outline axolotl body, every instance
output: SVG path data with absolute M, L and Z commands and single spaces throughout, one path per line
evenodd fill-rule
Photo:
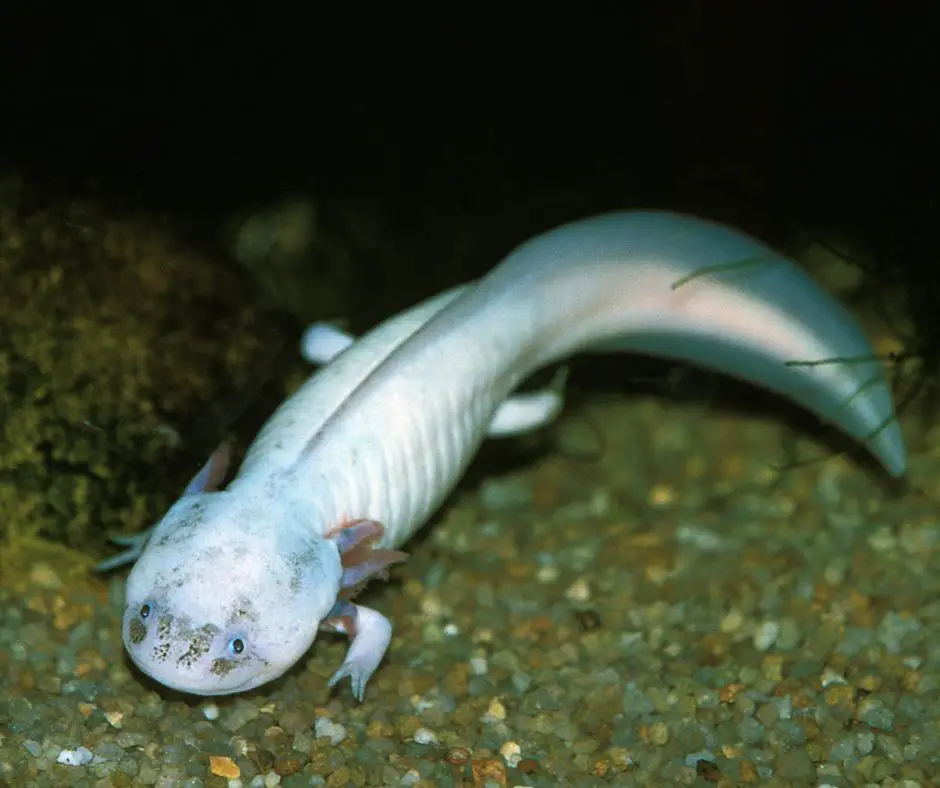
M 283 674 L 311 647 L 319 628 L 347 633 L 351 647 L 330 685 L 348 676 L 359 700 L 391 641 L 392 625 L 380 613 L 351 601 L 363 584 L 406 556 L 398 550 L 450 494 L 486 436 L 520 433 L 551 421 L 562 407 L 563 384 L 524 394 L 514 393 L 533 371 L 579 352 L 621 350 L 692 362 L 761 386 L 793 401 L 862 443 L 893 477 L 906 473 L 905 449 L 881 365 L 853 317 L 794 264 L 764 244 L 733 229 L 690 216 L 638 211 L 605 214 L 559 227 L 525 242 L 485 277 L 422 302 L 356 339 L 324 326 L 313 327 L 305 338 L 308 358 L 325 364 L 266 422 L 227 489 L 215 490 L 224 473 L 226 451 L 217 451 L 165 516 L 150 531 L 126 541 L 130 551 L 106 563 L 110 566 L 137 559 L 127 581 L 123 636 L 129 656 L 144 673 L 177 690 L 203 695 L 235 693 L 256 687 Z

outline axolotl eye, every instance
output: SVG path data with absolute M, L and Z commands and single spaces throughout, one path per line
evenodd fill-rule
M 136 616 L 129 616 L 126 621 L 127 629 L 127 636 L 131 644 L 138 645 L 144 642 L 150 629 L 157 619 L 157 607 L 150 601 L 145 601 L 138 607 Z
M 234 658 L 242 656 L 247 648 L 245 640 L 239 636 L 235 636 L 229 640 L 227 648 L 228 656 Z

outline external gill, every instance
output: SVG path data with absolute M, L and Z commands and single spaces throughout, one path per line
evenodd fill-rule
M 229 468 L 231 459 L 231 444 L 224 440 L 213 452 L 206 462 L 189 482 L 181 497 L 202 492 L 217 490 L 224 480 Z M 95 570 L 101 573 L 108 572 L 126 564 L 133 564 L 141 555 L 157 525 L 156 524 L 139 533 L 128 536 L 119 535 L 111 537 L 110 541 L 115 544 L 127 548 L 121 552 L 97 564 Z

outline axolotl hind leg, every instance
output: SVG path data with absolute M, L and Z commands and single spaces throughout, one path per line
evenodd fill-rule
M 487 435 L 492 438 L 518 436 L 546 426 L 556 419 L 564 406 L 564 393 L 568 369 L 563 365 L 546 388 L 516 394 L 508 398 L 496 409 L 488 428 Z M 301 340 L 301 354 L 307 362 L 316 365 L 326 365 L 356 342 L 355 337 L 331 323 L 314 323 L 305 330 Z

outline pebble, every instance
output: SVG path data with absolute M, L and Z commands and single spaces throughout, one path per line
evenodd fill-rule
M 318 717 L 315 723 L 314 730 L 317 738 L 328 738 L 331 744 L 336 745 L 343 741 L 347 736 L 347 729 L 344 725 L 336 723 L 325 717 Z
M 74 750 L 64 750 L 60 751 L 55 762 L 70 766 L 83 766 L 91 763 L 94 757 L 93 753 L 88 749 L 84 747 L 80 747 Z
M 427 728 L 421 727 L 416 730 L 413 737 L 415 742 L 419 744 L 431 745 L 431 744 L 435 745 L 439 743 L 439 738 L 434 732 Z
M 585 578 L 578 578 L 574 583 L 565 590 L 564 595 L 569 601 L 581 603 L 589 601 L 591 597 L 591 593 L 589 584 Z
M 755 633 L 753 641 L 755 648 L 759 651 L 766 651 L 772 647 L 778 638 L 781 628 L 780 624 L 775 621 L 765 621 L 760 625 Z
M 821 527 L 818 500 L 797 507 L 758 500 L 779 493 L 731 494 L 716 511 L 700 504 L 716 489 L 707 463 L 692 463 L 682 445 L 731 451 L 715 421 L 637 405 L 612 408 L 602 420 L 611 443 L 599 466 L 578 470 L 550 456 L 488 484 L 486 496 L 469 490 L 434 528 L 448 532 L 415 545 L 410 561 L 395 572 L 402 584 L 369 584 L 369 603 L 393 619 L 392 648 L 359 705 L 344 686 L 331 693 L 324 686 L 347 646 L 340 638 L 318 637 L 310 656 L 284 678 L 244 695 L 194 702 L 159 689 L 126 668 L 114 625 L 122 606 L 105 604 L 113 591 L 102 583 L 83 617 L 70 609 L 69 574 L 49 565 L 38 570 L 36 591 L 12 593 L 0 586 L 0 784 L 144 786 L 206 788 L 454 784 L 456 774 L 470 785 L 632 784 L 801 785 L 930 784 L 940 731 L 932 710 L 940 685 L 940 613 L 930 606 L 940 593 L 929 550 L 910 531 L 880 532 L 877 524 L 849 511 L 843 526 Z M 654 424 L 664 446 L 676 445 L 676 461 L 657 463 L 655 506 L 648 506 L 653 472 L 636 462 L 636 432 Z M 867 512 L 869 483 L 841 475 L 833 507 Z M 788 501 L 806 494 L 796 474 L 786 480 Z M 549 494 L 558 508 L 534 510 Z

